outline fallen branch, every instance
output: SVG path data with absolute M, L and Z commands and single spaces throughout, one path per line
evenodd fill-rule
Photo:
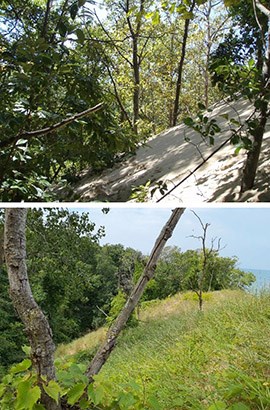
M 0 148 L 5 148 L 15 143 L 20 139 L 23 138 L 28 140 L 29 139 L 51 133 L 59 129 L 64 127 L 69 124 L 79 119 L 95 112 L 99 110 L 103 107 L 103 103 L 99 103 L 99 104 L 84 111 L 76 114 L 61 121 L 60 122 L 42 129 L 33 131 L 23 131 L 18 134 L 17 135 L 6 140 L 0 142 Z

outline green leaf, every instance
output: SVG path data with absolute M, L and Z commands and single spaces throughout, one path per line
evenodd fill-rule
M 160 15 L 159 11 L 155 11 L 152 18 L 152 24 L 154 25 L 158 25 L 160 22 Z
M 31 347 L 26 345 L 23 345 L 22 347 L 22 351 L 28 356 L 30 356 L 31 351 Z
M 75 20 L 76 17 L 78 12 L 79 8 L 77 3 L 74 3 L 70 8 L 70 15 L 73 20 Z
M 0 384 L 0 400 L 1 398 L 4 394 L 6 389 L 6 386 L 4 384 Z
M 25 371 L 31 367 L 32 363 L 30 359 L 24 359 L 23 361 L 16 365 L 12 367 L 10 371 L 14 374 L 19 373 Z
M 87 0 L 78 0 L 78 6 L 81 7 L 85 4 Z
M 75 385 L 68 391 L 67 395 L 68 399 L 68 404 L 73 405 L 80 399 L 84 392 L 86 387 L 86 384 L 84 383 L 79 383 Z
M 66 25 L 61 21 L 60 22 L 58 26 L 59 33 L 61 37 L 65 37 L 68 31 L 68 29 Z
M 79 43 L 83 44 L 85 40 L 85 36 L 83 30 L 79 29 L 77 29 L 75 33 L 76 33 Z
M 132 393 L 128 392 L 129 393 L 124 393 L 120 394 L 118 401 L 118 406 L 119 404 L 120 409 L 125 410 L 129 408 L 135 404 L 136 403 L 136 399 L 134 397 Z
M 103 387 L 101 385 L 97 385 L 99 386 L 96 386 L 95 391 L 95 404 L 100 404 L 102 401 L 104 397 L 105 392 Z
M 241 145 L 237 147 L 234 152 L 234 155 L 238 155 L 242 148 L 243 148 Z
M 206 107 L 203 103 L 199 102 L 198 104 L 198 108 L 201 110 L 206 110 Z
M 192 127 L 194 124 L 194 120 L 190 117 L 186 117 L 186 119 L 185 117 L 183 121 L 184 123 L 184 124 L 190 127 Z
M 31 386 L 31 382 L 32 381 L 28 380 L 19 383 L 17 389 L 17 398 L 15 408 L 17 410 L 32 410 L 34 406 L 40 398 L 41 396 L 41 391 L 39 387 L 38 386 L 32 387 Z
M 47 384 L 49 385 L 43 384 L 44 391 L 47 393 L 48 397 L 49 396 L 55 400 L 57 403 L 59 399 L 59 395 L 61 391 L 61 388 L 57 382 L 53 380 L 49 380 L 51 381 Z
M 186 20 L 193 19 L 194 17 L 194 13 L 192 12 L 185 12 L 182 14 L 182 18 Z

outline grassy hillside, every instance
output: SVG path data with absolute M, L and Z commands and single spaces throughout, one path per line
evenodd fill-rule
M 176 295 L 163 301 L 155 301 L 142 308 L 140 315 L 140 322 L 137 327 L 126 329 L 120 338 L 117 346 L 96 380 L 96 386 L 100 391 L 104 402 L 108 406 L 99 408 L 142 409 L 212 409 L 231 409 L 235 410 L 256 409 L 270 409 L 270 293 L 255 296 L 238 291 L 222 291 L 207 294 L 203 312 L 199 312 L 193 294 Z M 58 347 L 58 357 L 63 358 L 71 354 L 78 360 L 87 361 L 96 345 L 102 340 L 105 334 L 105 329 L 100 329 L 68 345 Z M 112 402 L 119 402 L 114 408 Z

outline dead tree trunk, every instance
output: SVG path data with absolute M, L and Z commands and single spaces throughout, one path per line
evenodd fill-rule
M 108 331 L 106 340 L 96 354 L 89 366 L 86 373 L 91 383 L 93 380 L 93 376 L 99 373 L 100 370 L 107 360 L 115 345 L 118 336 L 126 324 L 131 314 L 138 303 L 140 298 L 142 295 L 149 280 L 153 278 L 158 259 L 167 241 L 171 236 L 175 227 L 184 211 L 184 208 L 175 208 L 173 211 L 171 216 L 163 228 L 155 243 L 147 264 L 142 275 L 135 286 L 128 299 L 124 307 L 117 318 L 115 322 Z
M 31 347 L 31 357 L 34 369 L 36 370 L 42 394 L 41 400 L 47 410 L 57 410 L 61 408 L 54 400 L 47 395 L 42 388 L 42 383 L 41 376 L 45 376 L 48 381 L 55 379 L 54 356 L 55 347 L 53 342 L 51 329 L 45 316 L 34 299 L 30 286 L 27 273 L 26 260 L 26 238 L 25 233 L 27 213 L 27 209 L 6 209 L 5 216 L 5 230 L 4 243 L 5 259 L 7 267 L 10 287 L 10 295 L 14 306 L 25 327 Z

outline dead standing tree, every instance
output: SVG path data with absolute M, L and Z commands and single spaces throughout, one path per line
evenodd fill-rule
M 221 238 L 218 239 L 216 249 L 214 246 L 217 238 L 211 239 L 211 245 L 210 249 L 206 247 L 207 235 L 207 231 L 211 223 L 204 224 L 199 216 L 193 211 L 191 211 L 196 217 L 199 221 L 203 232 L 200 236 L 191 235 L 190 237 L 200 240 L 201 244 L 202 244 L 200 270 L 196 279 L 196 287 L 193 283 L 192 290 L 197 294 L 199 301 L 199 308 L 202 312 L 203 304 L 203 290 L 205 285 L 205 281 L 207 277 L 207 272 L 210 259 L 213 254 L 217 253 L 221 249 L 220 246 Z

